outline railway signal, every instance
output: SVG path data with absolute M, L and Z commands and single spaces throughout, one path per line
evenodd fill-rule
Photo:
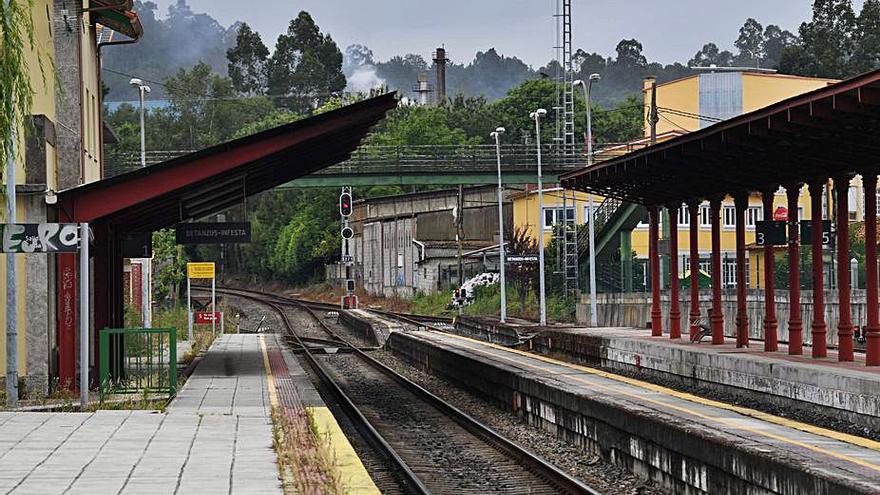
M 339 199 L 339 204 L 340 212 L 341 216 L 346 218 L 351 216 L 352 212 L 352 195 L 348 192 L 342 192 Z

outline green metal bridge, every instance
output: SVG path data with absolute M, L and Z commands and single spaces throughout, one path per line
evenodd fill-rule
M 368 145 L 360 147 L 346 162 L 328 167 L 318 172 L 296 180 L 282 187 L 329 187 L 381 185 L 472 185 L 497 183 L 497 162 L 495 145 L 405 146 L 383 146 Z M 501 146 L 501 158 L 505 184 L 524 184 L 536 182 L 537 168 L 537 149 L 535 145 L 509 144 Z M 542 147 L 542 170 L 545 183 L 556 183 L 560 174 L 584 167 L 586 163 L 585 157 L 561 154 L 551 143 Z M 140 153 L 107 154 L 108 176 L 117 175 L 140 167 Z M 187 150 L 169 150 L 165 151 L 147 151 L 146 156 L 148 166 L 192 152 Z M 602 149 L 615 151 L 607 153 L 598 152 L 596 156 L 606 158 L 620 153 L 616 150 L 622 146 L 608 145 Z

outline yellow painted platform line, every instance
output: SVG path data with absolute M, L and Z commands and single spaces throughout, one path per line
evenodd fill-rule
M 880 442 L 803 423 L 761 412 L 753 409 L 727 404 L 636 379 L 607 372 L 600 370 L 486 342 L 445 332 L 441 335 L 528 357 L 558 366 L 573 369 L 698 404 L 723 409 L 764 421 L 870 449 L 880 452 Z M 733 419 L 709 416 L 689 408 L 675 405 L 659 400 L 596 384 L 573 375 L 566 375 L 566 377 L 586 384 L 595 389 L 603 389 L 621 394 L 639 402 L 649 402 L 663 407 L 680 411 L 702 419 L 719 422 L 732 428 L 742 430 L 849 462 L 880 472 L 880 465 L 811 445 L 737 423 Z M 508 361 L 512 364 L 530 367 L 554 375 L 558 373 L 548 368 L 504 357 L 480 349 L 468 348 L 475 352 Z
M 312 418 L 319 437 L 330 445 L 336 469 L 342 478 L 343 492 L 347 494 L 378 495 L 382 492 L 377 488 L 362 462 L 338 424 L 334 416 L 327 407 L 306 407 L 307 411 Z
M 357 454 L 344 434 L 332 414 L 327 407 L 306 407 L 306 411 L 313 420 L 320 440 L 326 440 L 333 450 L 334 466 L 342 478 L 341 482 L 346 494 L 359 495 L 377 495 L 381 494 Z M 279 406 L 274 378 L 271 368 L 264 336 L 260 334 L 260 343 L 269 394 L 270 405 L 274 408 Z

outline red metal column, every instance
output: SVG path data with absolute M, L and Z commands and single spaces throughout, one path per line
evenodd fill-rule
M 670 240 L 669 244 L 670 248 L 670 308 L 669 315 L 670 327 L 669 331 L 671 339 L 677 339 L 681 338 L 681 316 L 679 298 L 678 233 L 678 211 L 681 206 L 679 203 L 678 207 L 670 207 L 670 223 L 669 228 Z
M 699 212 L 699 201 L 693 201 L 688 204 L 690 223 L 690 237 L 689 241 L 690 257 L 690 282 L 691 286 L 690 291 L 690 335 L 692 342 L 701 330 L 699 323 L 701 315 L 699 304 L 699 272 L 700 272 L 698 244 Z
M 764 249 L 764 267 L 765 293 L 765 308 L 764 327 L 765 351 L 770 352 L 774 352 L 778 350 L 777 320 L 775 304 L 775 263 L 774 246 L 766 242 Z M 772 190 L 762 191 L 763 215 L 764 220 L 769 221 L 773 220 L 773 205 L 774 193 Z
M 811 200 L 811 221 L 813 288 L 813 318 L 811 326 L 812 342 L 812 358 L 822 358 L 827 356 L 827 344 L 826 339 L 827 327 L 824 315 L 824 284 L 822 238 L 823 231 L 822 212 L 822 194 L 824 182 L 820 181 L 809 184 L 809 189 Z
M 866 366 L 880 366 L 880 317 L 878 309 L 878 286 L 877 243 L 877 171 L 873 170 L 862 174 L 865 198 L 865 241 L 866 263 L 866 300 L 867 314 L 866 337 L 867 341 L 866 350 Z
M 789 234 L 788 248 L 790 305 L 788 354 L 800 356 L 803 352 L 803 325 L 801 317 L 800 296 L 799 238 L 799 199 L 801 184 L 786 184 Z
M 721 198 L 715 198 L 710 200 L 711 220 L 711 236 L 712 252 L 711 256 L 712 274 L 712 295 L 713 299 L 711 320 L 712 338 L 712 344 L 724 344 L 724 322 L 721 296 L 722 296 L 721 234 L 720 216 L 721 204 Z
M 840 176 L 833 179 L 837 196 L 837 245 L 838 267 L 839 315 L 838 331 L 839 349 L 838 355 L 839 361 L 853 361 L 853 327 L 851 317 L 850 294 L 851 290 L 850 283 L 849 230 L 849 216 L 848 197 L 850 181 L 850 176 Z
M 747 292 L 746 289 L 746 260 L 745 237 L 745 213 L 748 207 L 749 197 L 747 193 L 740 193 L 735 195 L 736 229 L 736 266 L 737 300 L 736 333 L 736 347 L 749 347 L 749 322 L 746 303 Z
M 659 243 L 659 209 L 653 206 L 648 208 L 649 214 L 649 264 L 651 272 L 652 307 L 651 314 L 651 318 L 652 336 L 662 336 L 662 314 L 660 296 L 660 276 Z

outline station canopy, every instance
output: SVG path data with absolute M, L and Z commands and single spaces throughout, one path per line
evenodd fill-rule
M 880 71 L 874 71 L 809 92 L 672 139 L 562 176 L 560 181 L 565 188 L 591 192 L 649 206 L 672 205 L 691 200 L 709 199 L 730 194 L 775 190 L 779 186 L 801 184 L 854 174 L 877 173 L 880 154 Z
M 62 191 L 58 197 L 63 221 L 105 223 L 119 227 L 128 232 L 149 232 L 225 210 L 244 201 L 246 197 L 275 187 L 348 159 L 372 127 L 397 105 L 395 93 L 388 93 L 317 115 L 117 176 Z

